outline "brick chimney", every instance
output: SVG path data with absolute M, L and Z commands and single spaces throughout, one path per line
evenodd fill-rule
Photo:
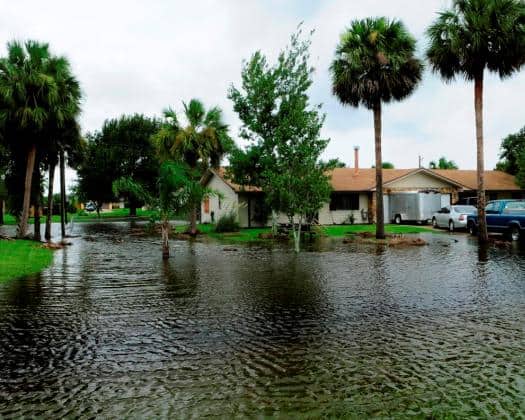
M 359 146 L 354 146 L 354 175 L 357 175 L 359 172 Z

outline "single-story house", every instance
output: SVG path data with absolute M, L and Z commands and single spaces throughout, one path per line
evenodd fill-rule
M 324 204 L 318 215 L 318 222 L 323 225 L 348 223 L 352 217 L 354 223 L 372 223 L 375 219 L 375 168 L 335 168 L 331 175 L 332 193 L 330 202 Z M 412 169 L 383 169 L 383 185 L 386 203 L 385 208 L 385 220 L 392 219 L 388 212 L 388 195 L 396 192 L 419 191 L 434 191 L 443 194 L 443 205 L 450 203 L 454 204 L 476 196 L 477 174 L 475 170 L 435 170 L 423 168 Z M 262 220 L 264 195 L 260 188 L 249 186 L 241 186 L 228 179 L 224 167 L 217 170 L 210 170 L 203 180 L 206 186 L 221 193 L 221 197 L 212 197 L 201 204 L 201 223 L 212 223 L 225 214 L 232 211 L 237 213 L 240 227 L 252 227 L 268 225 L 269 220 Z M 525 191 L 517 186 L 514 176 L 500 171 L 485 171 L 486 194 L 489 200 L 509 198 L 525 198 Z M 279 215 L 279 222 L 288 222 L 286 215 Z

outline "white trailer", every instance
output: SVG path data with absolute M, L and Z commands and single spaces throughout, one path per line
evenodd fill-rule
M 447 200 L 446 196 L 436 192 L 430 191 L 412 191 L 408 192 L 401 192 L 389 194 L 389 204 L 390 220 L 398 225 L 404 222 L 428 223 L 431 219 L 434 212 L 438 211 L 442 208 L 443 200 Z

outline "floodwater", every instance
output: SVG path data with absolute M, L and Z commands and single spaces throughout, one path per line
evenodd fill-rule
M 281 245 L 274 248 L 201 242 L 172 242 L 173 257 L 166 264 L 161 260 L 160 239 L 136 236 L 128 223 L 77 224 L 72 246 L 56 252 L 54 265 L 39 275 L 0 284 L 0 417 L 228 417 L 237 416 L 303 417 L 336 416 L 360 418 L 374 416 L 394 417 L 467 416 L 523 418 L 525 411 L 525 252 L 515 247 L 478 251 L 475 241 L 463 235 L 424 235 L 431 245 L 418 248 L 385 248 L 372 245 L 350 245 L 331 240 L 298 255 Z

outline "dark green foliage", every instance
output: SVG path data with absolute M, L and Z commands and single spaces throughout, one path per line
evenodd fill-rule
M 447 160 L 446 157 L 442 156 L 443 157 L 440 157 L 437 163 L 435 161 L 431 161 L 429 164 L 429 168 L 432 169 L 459 169 L 456 163 L 452 160 Z
M 232 211 L 221 216 L 218 220 L 215 226 L 214 231 L 218 233 L 235 232 L 239 231 L 239 224 L 237 220 L 237 216 L 236 212 L 232 210 Z
M 520 167 L 525 169 L 525 166 L 520 166 L 520 156 L 525 153 L 525 126 L 519 132 L 509 135 L 502 141 L 500 159 L 502 159 L 497 165 L 497 170 L 501 170 L 510 174 L 515 175 L 520 171 Z
M 454 0 L 451 9 L 441 13 L 435 23 L 428 28 L 427 34 L 430 39 L 430 45 L 427 54 L 432 69 L 447 80 L 454 79 L 458 74 L 469 80 L 474 80 L 486 68 L 491 71 L 498 73 L 501 78 L 509 77 L 525 63 L 525 2 L 518 0 Z
M 101 131 L 88 135 L 86 155 L 78 170 L 79 178 L 79 192 L 84 200 L 93 200 L 99 204 L 116 199 L 118 195 L 113 193 L 113 183 L 120 180 L 122 181 L 118 193 L 127 199 L 132 213 L 135 208 L 144 204 L 140 194 L 133 189 L 124 188 L 123 180 L 134 181 L 132 185 L 139 184 L 142 189 L 151 191 L 155 190 L 155 182 L 159 170 L 159 166 L 155 148 L 150 139 L 158 131 L 160 124 L 156 119 L 151 119 L 139 114 L 125 115 L 119 118 L 105 121 Z
M 421 61 L 414 57 L 416 41 L 408 32 L 402 22 L 381 17 L 353 21 L 350 26 L 341 36 L 340 42 L 336 50 L 336 55 L 331 67 L 333 92 L 339 98 L 342 103 L 357 107 L 361 104 L 371 110 L 379 102 L 387 103 L 393 100 L 399 101 L 410 95 L 421 80 L 423 67 Z

